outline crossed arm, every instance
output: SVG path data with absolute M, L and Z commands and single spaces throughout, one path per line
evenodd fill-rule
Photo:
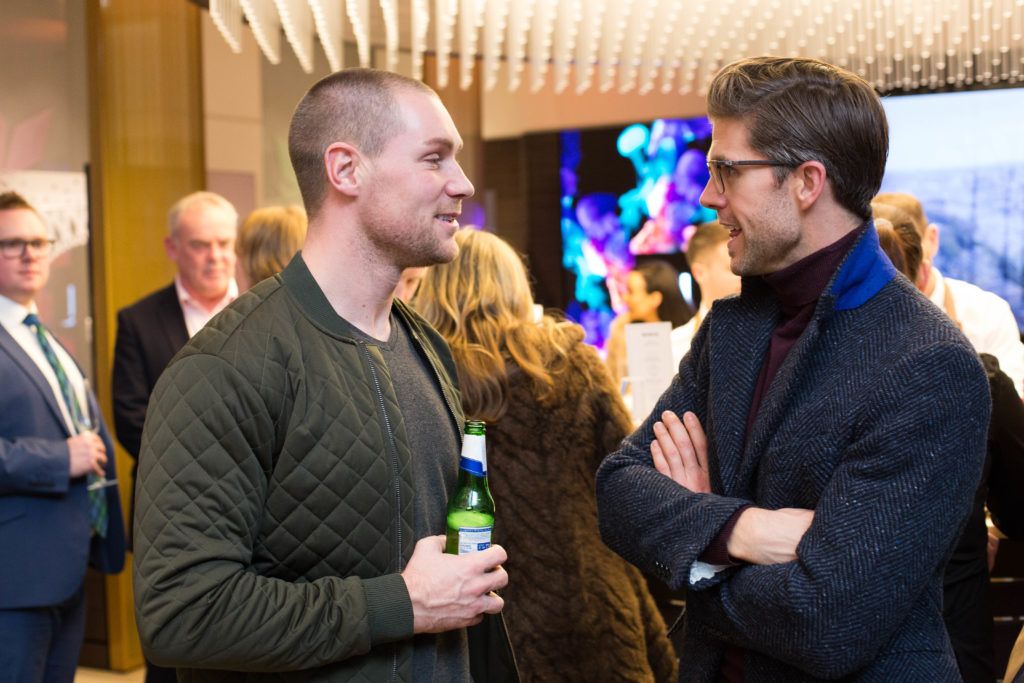
M 727 543 L 728 555 L 737 560 L 752 564 L 764 565 L 795 561 L 797 546 L 814 519 L 814 510 L 791 508 L 771 510 L 751 506 L 740 512 Z M 711 493 L 707 450 L 707 439 L 698 417 L 692 412 L 685 412 L 681 420 L 673 411 L 663 411 L 661 420 L 653 425 L 654 438 L 650 446 L 653 463 L 657 471 L 693 493 Z

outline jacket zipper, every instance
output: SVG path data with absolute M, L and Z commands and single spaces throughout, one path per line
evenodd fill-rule
M 403 568 L 402 548 L 400 473 L 400 464 L 398 460 L 397 449 L 389 417 L 385 405 L 380 383 L 374 363 L 365 343 L 359 341 L 359 346 L 368 364 L 385 424 L 385 429 L 390 447 L 392 465 L 395 479 L 394 488 L 396 507 L 395 516 L 396 554 L 397 564 L 399 573 Z M 397 659 L 399 646 L 396 642 L 393 650 L 391 675 L 389 680 L 393 681 L 397 680 Z

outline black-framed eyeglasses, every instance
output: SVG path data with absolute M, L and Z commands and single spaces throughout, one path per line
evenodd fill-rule
M 731 175 L 735 173 L 735 167 L 754 166 L 785 167 L 793 168 L 797 165 L 787 162 L 772 160 L 737 160 L 707 159 L 707 166 L 710 176 L 713 180 L 719 193 L 724 193 L 726 189 L 725 178 L 726 174 Z
M 29 249 L 34 256 L 45 256 L 49 254 L 55 243 L 54 239 L 40 239 L 31 240 L 19 239 L 14 239 L 0 240 L 0 253 L 4 258 L 11 259 L 22 258 Z

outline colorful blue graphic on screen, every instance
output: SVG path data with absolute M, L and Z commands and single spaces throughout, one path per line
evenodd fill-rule
M 609 323 L 621 308 L 620 297 L 624 290 L 626 274 L 632 269 L 636 255 L 681 252 L 695 225 L 715 218 L 714 212 L 701 207 L 698 200 L 708 179 L 705 151 L 709 143 L 711 128 L 705 117 L 690 119 L 658 119 L 650 125 L 634 124 L 623 129 L 617 139 L 617 154 L 630 162 L 635 172 L 635 184 L 618 194 L 599 192 L 581 194 L 578 181 L 581 164 L 604 163 L 608 160 L 582 158 L 579 130 L 561 134 L 561 157 L 563 266 L 575 275 L 574 297 L 567 308 L 569 317 L 584 325 L 589 343 L 603 347 Z

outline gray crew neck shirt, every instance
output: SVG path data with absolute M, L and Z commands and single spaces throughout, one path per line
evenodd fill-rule
M 412 453 L 414 486 L 413 499 L 415 541 L 428 536 L 446 533 L 446 503 L 456 486 L 461 441 L 432 367 L 417 347 L 411 333 L 395 314 L 390 315 L 391 332 L 387 343 L 374 339 L 346 322 L 352 336 L 378 348 L 387 366 L 378 369 L 392 384 L 401 410 Z M 417 634 L 414 638 L 413 681 L 436 681 L 440 683 L 470 683 L 468 644 L 465 628 L 438 634 Z

